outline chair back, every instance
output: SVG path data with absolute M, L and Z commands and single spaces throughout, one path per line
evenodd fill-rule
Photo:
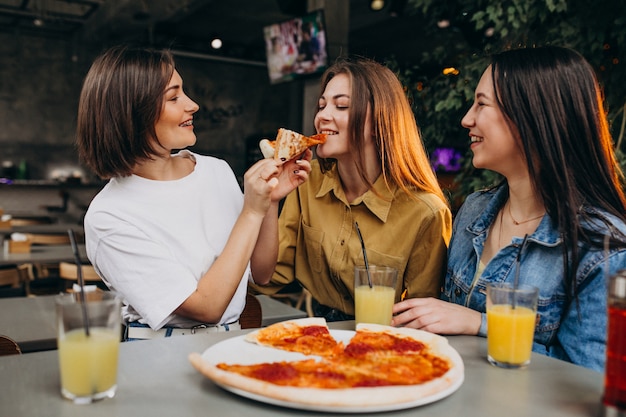
M 26 233 L 26 235 L 31 244 L 36 245 L 59 245 L 70 244 L 70 239 L 68 234 L 46 234 Z
M 22 353 L 21 349 L 16 341 L 9 337 L 4 335 L 0 335 L 0 356 L 12 355 L 16 354 L 20 354 Z
M 262 323 L 262 308 L 260 303 L 256 297 L 251 294 L 246 294 L 246 304 L 241 314 L 239 319 L 240 325 L 242 329 L 256 328 L 260 328 Z
M 59 262 L 59 276 L 65 283 L 65 290 L 71 289 L 73 283 L 78 283 L 78 268 L 75 263 L 67 262 Z M 92 283 L 104 285 L 101 279 L 92 265 L 82 265 L 82 273 L 85 284 L 90 282 Z
M 4 267 L 0 268 L 0 292 L 0 297 L 10 297 L 23 296 L 27 295 L 26 289 L 29 281 L 28 269 L 28 265 L 12 265 L 8 267 Z

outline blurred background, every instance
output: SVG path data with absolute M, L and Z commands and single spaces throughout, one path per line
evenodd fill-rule
M 470 191 L 497 179 L 490 173 L 473 171 L 467 157 L 467 136 L 459 121 L 471 103 L 474 89 L 490 52 L 522 45 L 556 44 L 571 47 L 582 53 L 596 69 L 604 86 L 616 148 L 623 151 L 624 115 L 626 108 L 626 1 L 604 0 L 592 3 L 577 0 L 0 0 L 0 143 L 1 181 L 26 188 L 29 195 L 46 188 L 48 205 L 59 207 L 82 192 L 77 204 L 82 210 L 102 184 L 79 163 L 73 144 L 78 98 L 82 81 L 94 57 L 109 45 L 128 42 L 172 50 L 189 96 L 201 106 L 194 123 L 198 141 L 193 150 L 226 159 L 239 176 L 260 156 L 257 145 L 262 137 L 273 137 L 280 126 L 311 134 L 320 75 L 326 65 L 340 55 L 361 55 L 376 59 L 396 71 L 406 87 L 435 169 L 456 205 Z M 321 53 L 313 63 L 299 61 L 294 50 L 301 46 L 303 37 L 300 26 L 309 21 Z M 15 195 L 15 188 L 0 184 L 0 206 L 21 210 L 24 198 Z M 270 78 L 270 65 L 281 59 L 279 80 Z

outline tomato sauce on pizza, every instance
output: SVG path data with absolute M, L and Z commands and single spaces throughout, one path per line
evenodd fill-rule
M 251 333 L 246 340 L 277 349 L 317 356 L 317 359 L 310 359 L 264 363 L 246 365 L 217 363 L 219 369 L 281 386 L 302 387 L 330 389 L 421 384 L 440 377 L 451 369 L 451 362 L 433 352 L 428 344 L 404 334 L 398 334 L 387 331 L 358 329 L 347 345 L 336 341 L 330 333 L 324 319 L 320 318 L 307 319 L 278 323 Z

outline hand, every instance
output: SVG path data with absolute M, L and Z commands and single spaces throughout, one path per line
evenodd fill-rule
M 310 161 L 312 157 L 312 151 L 308 148 L 302 155 L 301 157 L 287 161 L 279 168 L 279 172 L 276 177 L 279 181 L 277 185 L 272 191 L 271 198 L 273 202 L 278 202 L 307 180 L 311 169 Z
M 478 334 L 481 322 L 481 313 L 463 306 L 434 298 L 412 298 L 400 302 L 394 305 L 393 310 L 394 315 L 392 322 L 392 326 L 404 326 L 423 330 L 439 334 L 469 334 L 474 335 Z
M 279 201 L 305 181 L 306 181 L 311 170 L 310 161 L 312 157 L 312 151 L 307 149 L 300 159 L 296 158 L 286 162 L 276 161 L 273 159 L 262 159 L 249 168 L 244 177 L 244 207 L 264 216 L 266 214 L 270 204 Z
M 244 210 L 249 210 L 264 217 L 268 210 L 272 201 L 272 193 L 280 181 L 276 177 L 280 172 L 280 164 L 272 159 L 262 159 L 249 168 L 244 175 Z

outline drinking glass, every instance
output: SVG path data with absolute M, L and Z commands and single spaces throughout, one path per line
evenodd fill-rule
M 523 368 L 530 363 L 536 319 L 538 297 L 539 291 L 537 287 L 526 285 L 520 285 L 515 287 L 510 283 L 489 283 L 487 287 L 487 330 L 488 360 L 493 365 L 506 368 Z
M 397 276 L 397 269 L 390 267 L 383 266 L 369 265 L 369 275 L 371 279 L 372 286 L 370 288 L 368 277 L 368 272 L 365 266 L 355 266 L 355 319 L 356 323 L 372 323 L 386 325 L 391 325 L 392 311 L 395 299 Z
M 57 312 L 57 335 L 61 390 L 61 395 L 77 404 L 87 404 L 100 399 L 113 397 L 116 391 L 119 348 L 121 337 L 121 303 L 114 293 L 107 291 L 100 291 L 96 294 L 89 294 L 85 301 L 84 308 L 79 298 L 79 293 L 59 295 L 56 300 Z M 84 318 L 85 312 L 88 318 L 86 326 Z

